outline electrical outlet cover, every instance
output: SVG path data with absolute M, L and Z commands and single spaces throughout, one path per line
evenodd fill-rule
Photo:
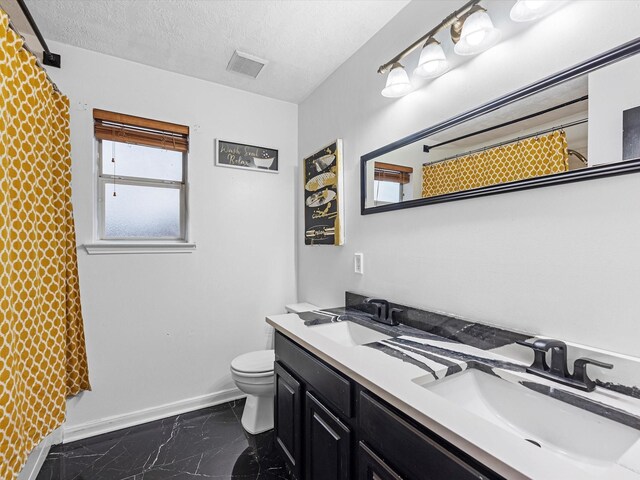
M 354 272 L 358 274 L 363 274 L 363 253 L 355 253 L 354 256 Z

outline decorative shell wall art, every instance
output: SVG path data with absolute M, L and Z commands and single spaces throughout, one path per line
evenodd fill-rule
M 343 228 L 342 153 L 342 140 L 338 139 L 303 160 L 304 170 L 305 224 L 305 245 L 343 245 L 344 241 Z

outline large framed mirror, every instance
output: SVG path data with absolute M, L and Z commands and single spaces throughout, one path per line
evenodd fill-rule
M 369 214 L 431 204 L 636 172 L 640 171 L 640 57 L 640 37 L 579 64 L 362 156 L 361 161 L 361 214 Z

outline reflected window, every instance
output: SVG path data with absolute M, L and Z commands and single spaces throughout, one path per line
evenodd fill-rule
M 378 181 L 374 181 L 375 201 L 375 205 L 380 205 L 402 201 L 403 191 L 402 184 L 388 181 Z
M 404 201 L 405 191 L 405 186 L 409 184 L 411 180 L 411 176 L 414 168 L 401 165 L 379 162 L 375 162 L 374 171 L 374 205 L 381 205 L 400 202 Z

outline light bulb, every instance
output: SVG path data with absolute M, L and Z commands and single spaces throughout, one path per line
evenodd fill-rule
M 424 78 L 434 78 L 443 74 L 449 70 L 449 65 L 444 52 L 439 42 L 433 38 L 429 38 L 423 47 L 419 58 L 418 67 L 414 70 L 414 74 Z
M 401 97 L 410 92 L 412 87 L 407 74 L 404 68 L 401 64 L 397 63 L 392 66 L 392 68 L 388 75 L 385 88 L 381 92 L 381 94 L 386 97 L 393 98 Z
M 455 45 L 454 50 L 456 54 L 463 55 L 472 55 L 480 53 L 490 48 L 499 42 L 501 36 L 501 32 L 493 24 L 488 14 L 484 10 L 480 10 L 473 13 L 466 18 L 463 25 L 459 41 Z
M 470 33 L 466 36 L 466 40 L 468 44 L 472 46 L 476 46 L 480 45 L 487 34 L 484 30 L 480 30 Z
M 552 12 L 561 6 L 565 2 L 557 0 L 518 0 L 512 8 L 510 12 L 510 17 L 513 21 L 520 22 L 526 22 L 536 20 Z
M 527 8 L 532 11 L 539 11 L 544 9 L 546 5 L 551 3 L 553 3 L 548 0 L 520 0 L 520 3 Z

